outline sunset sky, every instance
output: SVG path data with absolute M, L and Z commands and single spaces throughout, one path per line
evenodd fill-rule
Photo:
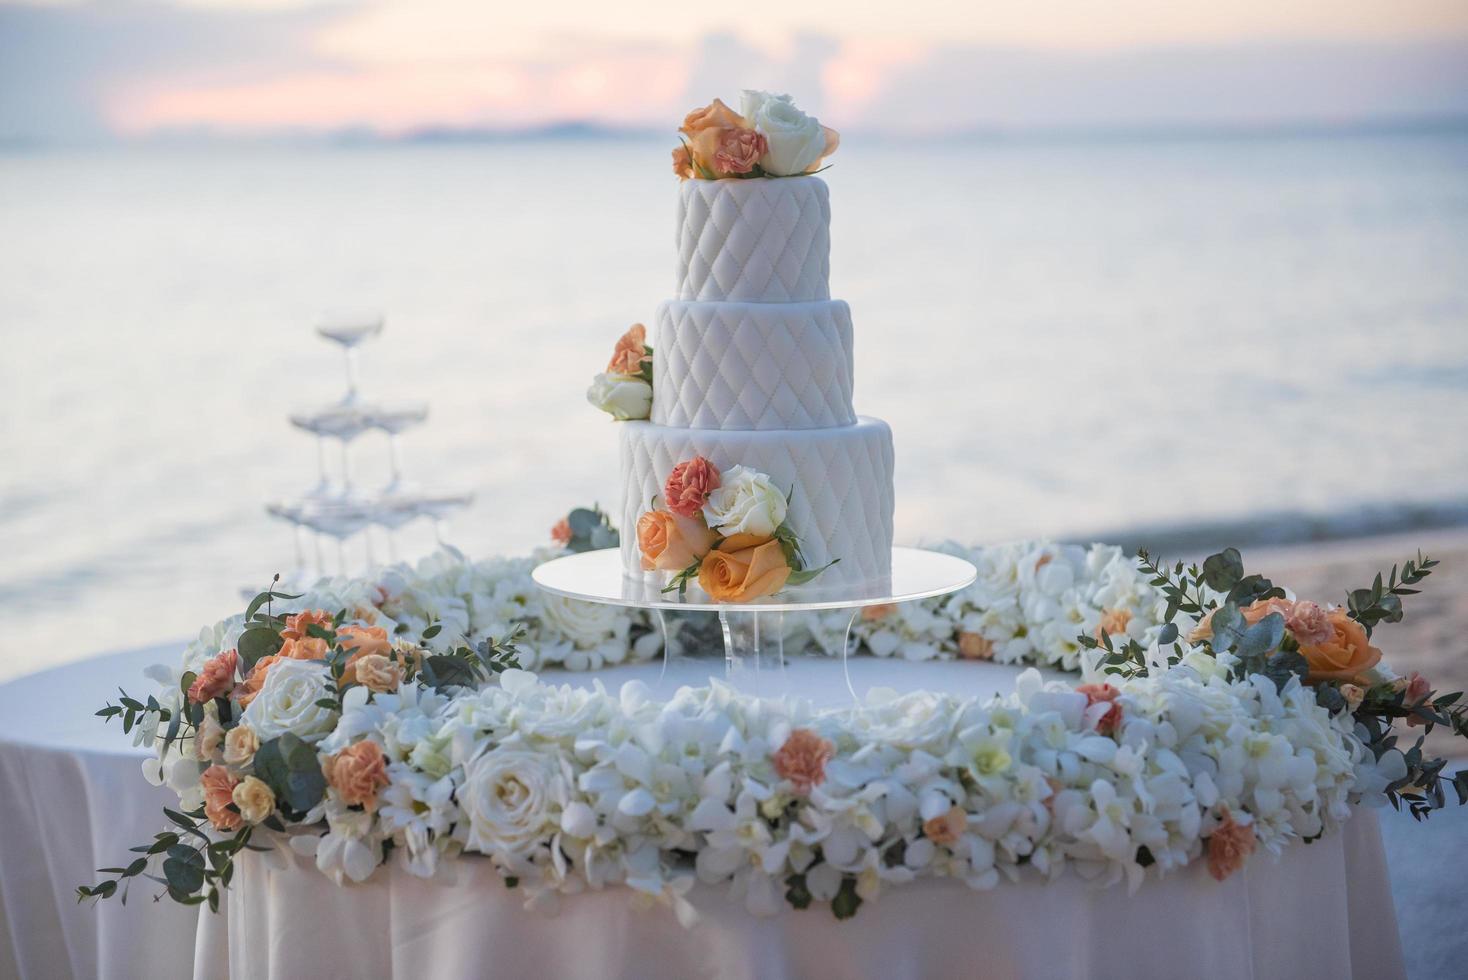
M 571 121 L 663 128 L 694 102 L 749 86 L 784 90 L 835 125 L 938 133 L 971 128 L 1333 122 L 1468 115 L 1468 4 L 1460 0 L 1206 0 L 1043 0 L 962 4 L 941 0 L 863 3 L 846 0 L 704 5 L 650 1 L 526 3 L 497 0 L 326 0 L 108 0 L 104 2 L 0 1 L 0 138 L 42 141 L 197 132 L 237 135 L 365 129 L 392 135 L 439 127 L 515 128 Z

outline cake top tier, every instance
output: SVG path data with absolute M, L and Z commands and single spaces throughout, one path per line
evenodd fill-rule
M 830 200 L 825 183 L 814 175 L 797 177 L 719 180 L 686 180 L 680 183 L 678 215 L 678 299 L 688 300 L 784 303 L 829 299 Z

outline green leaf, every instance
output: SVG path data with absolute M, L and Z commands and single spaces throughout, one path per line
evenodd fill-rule
M 856 894 L 856 878 L 847 875 L 842 881 L 839 891 L 832 901 L 831 906 L 833 913 L 837 919 L 845 920 L 854 916 L 863 900 Z
M 786 878 L 787 889 L 785 898 L 794 909 L 807 909 L 811 904 L 813 897 L 807 885 L 806 876 L 802 874 L 794 874 Z
M 324 795 L 326 784 L 314 747 L 293 734 L 288 733 L 262 743 L 254 758 L 253 766 L 256 776 L 270 786 L 278 801 L 296 812 L 306 812 L 318 803 Z
M 1229 548 L 1221 552 L 1210 556 L 1203 562 L 1203 582 L 1217 592 L 1227 593 L 1244 577 L 1244 568 L 1240 552 L 1234 548 Z
M 476 687 L 480 679 L 480 673 L 465 659 L 450 655 L 435 655 L 426 658 L 424 667 L 426 675 L 431 672 L 431 684 L 437 691 L 452 687 Z
M 276 630 L 263 627 L 249 627 L 242 632 L 237 643 L 237 650 L 242 663 L 247 671 L 252 669 L 259 660 L 266 656 L 275 655 L 283 645 L 283 640 Z
M 171 891 L 190 896 L 203 888 L 205 868 L 203 855 L 198 851 L 185 845 L 177 845 L 168 850 L 167 857 L 163 863 L 163 873 Z
M 437 621 L 422 631 L 421 638 L 426 640 L 431 639 L 439 635 L 442 630 L 442 624 Z
M 835 564 L 841 560 L 839 558 L 833 560 L 826 565 L 816 569 L 811 569 L 792 572 L 787 580 L 787 585 L 800 585 L 808 583 Z
M 1245 629 L 1234 652 L 1242 659 L 1261 657 L 1277 649 L 1284 638 L 1285 624 L 1283 616 L 1278 613 L 1270 613 L 1258 622 Z

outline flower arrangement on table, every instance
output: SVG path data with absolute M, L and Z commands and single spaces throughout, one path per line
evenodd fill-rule
M 739 113 L 716 97 L 708 106 L 689 112 L 680 128 L 680 146 L 673 151 L 673 172 L 681 179 L 715 179 L 801 176 L 819 171 L 824 161 L 839 147 L 839 134 L 797 108 L 790 96 L 746 89 L 741 93 Z
M 676 591 L 681 598 L 694 580 L 713 601 L 742 603 L 773 595 L 787 586 L 808 583 L 840 559 L 819 568 L 807 568 L 798 537 L 787 522 L 790 495 L 781 492 L 767 474 L 738 465 L 725 474 L 703 456 L 675 464 L 665 483 L 661 500 L 654 497 L 651 508 L 639 517 L 636 530 L 643 570 L 673 573 L 663 593 Z
M 1450 776 L 1415 743 L 1401 748 L 1401 727 L 1468 732 L 1460 697 L 1390 673 L 1372 641 L 1435 564 L 1415 559 L 1332 608 L 1293 598 L 1225 552 L 1197 566 L 1126 562 L 1115 548 L 1031 544 L 975 551 L 981 578 L 962 595 L 864 615 L 861 633 L 872 653 L 1025 660 L 1079 668 L 1079 684 L 1022 673 L 1012 694 L 985 702 L 928 692 L 874 698 L 858 709 L 818 712 L 801 700 L 751 700 L 716 682 L 657 703 L 635 682 L 612 694 L 549 684 L 522 668 L 538 662 L 590 667 L 596 660 L 547 655 L 561 643 L 621 642 L 625 657 L 652 657 L 630 622 L 600 626 L 542 605 L 506 622 L 521 572 L 505 561 L 470 564 L 450 556 L 364 582 L 328 580 L 301 597 L 268 589 L 241 615 L 202 633 L 178 668 L 153 671 L 161 690 L 143 700 L 127 696 L 99 711 L 157 750 L 145 773 L 179 793 L 170 826 L 78 897 L 112 897 L 145 876 L 178 901 L 216 906 L 241 851 L 290 847 L 338 881 L 363 881 L 389 859 L 415 875 L 437 875 L 462 854 L 483 854 L 532 907 L 550 907 L 560 895 L 621 884 L 693 921 L 693 884 L 726 884 L 757 915 L 823 902 L 843 918 L 886 888 L 941 875 L 979 887 L 1067 873 L 1134 887 L 1199 861 L 1220 881 L 1264 851 L 1334 831 L 1356 803 L 1406 805 L 1416 817 L 1468 795 L 1468 772 Z M 823 621 L 805 620 L 816 650 Z M 513 642 L 482 636 L 492 626 Z

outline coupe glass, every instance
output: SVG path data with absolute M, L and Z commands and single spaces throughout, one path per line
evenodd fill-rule
M 354 402 L 358 397 L 358 379 L 357 348 L 366 341 L 379 335 L 383 329 L 384 319 L 381 313 L 373 311 L 335 311 L 324 316 L 315 328 L 319 335 L 342 346 L 344 350 L 347 386 L 347 392 L 344 399 L 346 403 Z

